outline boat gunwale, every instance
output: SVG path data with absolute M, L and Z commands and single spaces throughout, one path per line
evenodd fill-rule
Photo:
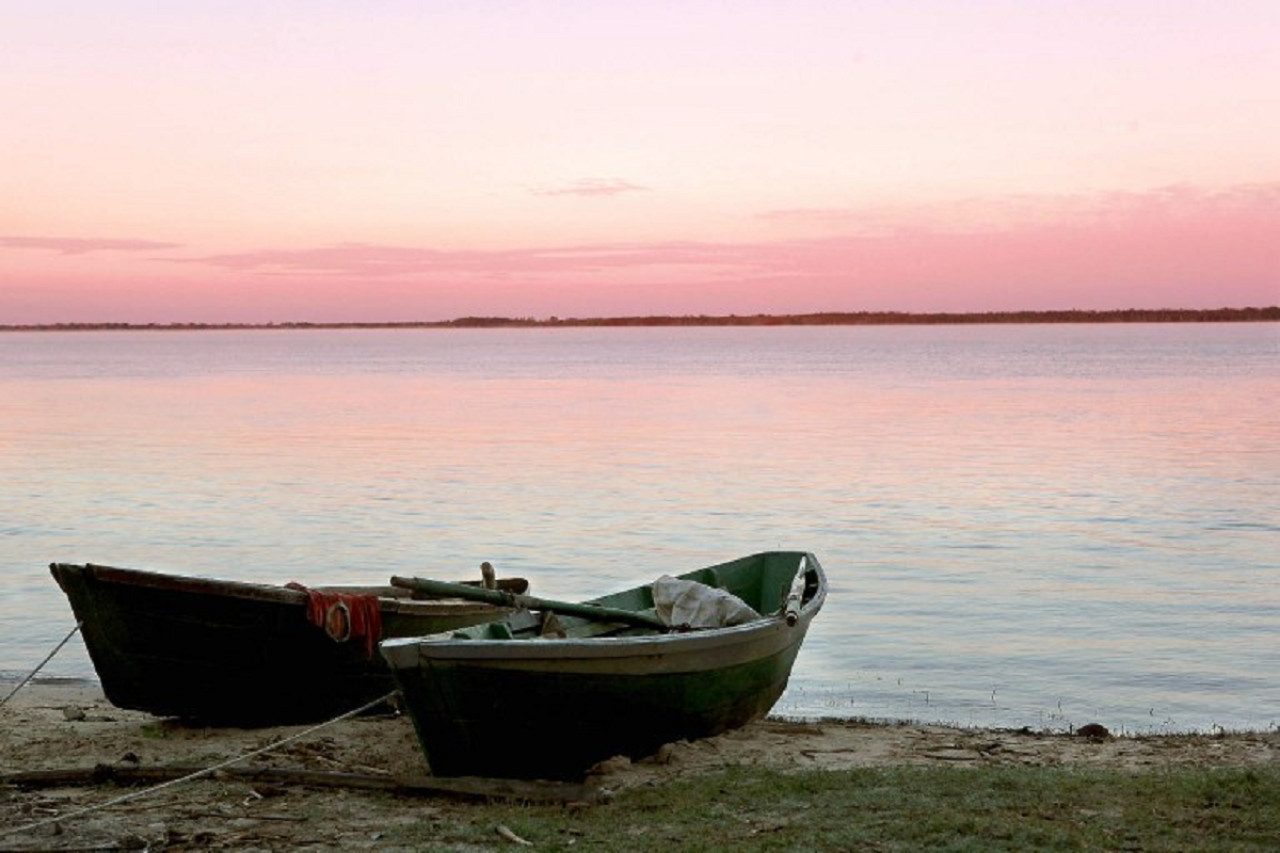
M 61 586 L 67 569 L 86 576 L 93 582 L 120 586 L 146 588 L 181 594 L 223 597 L 303 607 L 309 602 L 307 593 L 284 585 L 184 575 L 90 563 L 83 564 L 56 562 L 49 566 Z M 321 585 L 313 588 L 317 592 L 357 595 L 372 595 L 377 599 L 380 611 L 385 613 L 422 614 L 464 614 L 490 612 L 500 613 L 504 610 L 488 604 L 460 599 L 411 599 L 406 591 L 390 585 Z
M 781 634 L 785 640 L 776 644 L 780 648 L 803 637 L 813 613 L 803 616 L 795 625 L 788 625 L 782 617 L 760 620 L 747 625 L 678 634 L 563 639 L 495 640 L 452 640 L 447 633 L 417 638 L 393 638 L 380 643 L 384 657 L 392 668 L 416 668 L 423 659 L 439 660 L 512 662 L 667 657 L 717 650 L 768 640 Z M 407 653 L 413 660 L 399 659 Z

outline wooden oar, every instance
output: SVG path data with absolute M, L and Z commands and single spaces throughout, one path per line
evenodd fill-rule
M 784 618 L 788 626 L 794 626 L 798 623 L 801 606 L 806 583 L 807 565 L 807 557 L 801 557 L 797 573 L 794 578 L 784 605 Z
M 448 596 L 488 603 L 511 608 L 546 611 L 600 621 L 615 622 L 669 632 L 672 628 L 655 616 L 639 612 L 590 604 L 556 601 L 520 594 L 430 579 L 397 577 L 391 577 L 391 585 L 435 595 Z

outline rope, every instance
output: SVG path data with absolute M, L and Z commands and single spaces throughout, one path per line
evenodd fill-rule
M 0 829 L 0 837 L 37 829 L 82 816 L 216 773 L 220 770 L 250 758 L 260 755 L 307 736 L 326 727 L 363 713 L 391 700 L 399 691 L 394 691 L 356 709 L 250 752 L 176 779 L 170 780 L 139 791 L 135 791 L 95 805 L 86 807 L 63 815 L 39 821 L 12 829 Z
M 3 700 L 0 700 L 0 707 L 2 707 L 23 687 L 50 661 L 72 637 L 75 633 L 79 631 L 83 623 L 78 621 L 71 631 L 55 647 L 36 668 L 23 679 L 19 683 Z

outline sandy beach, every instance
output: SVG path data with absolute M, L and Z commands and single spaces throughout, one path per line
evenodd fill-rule
M 565 802 L 567 808 L 593 808 L 626 790 L 736 765 L 762 765 L 786 769 L 913 765 L 981 767 L 995 765 L 1100 765 L 1138 770 L 1182 765 L 1239 766 L 1280 761 L 1280 733 L 1135 736 L 1093 736 L 849 721 L 804 723 L 770 718 L 712 739 L 670 745 L 655 756 L 635 763 L 621 758 L 602 763 L 582 786 L 528 784 L 511 789 L 481 780 L 432 780 L 407 718 L 394 714 L 357 717 L 326 725 L 251 729 L 205 728 L 115 708 L 92 683 L 44 681 L 27 684 L 0 711 L 0 772 L 8 783 L 0 797 L 0 851 L 167 847 L 374 849 L 387 827 L 464 812 L 490 795 Z M 140 782 L 130 786 L 99 783 L 113 772 Z M 62 780 L 35 779 L 38 771 L 69 771 Z M 224 769 L 184 782 L 180 776 L 214 767 Z M 0 697 L 13 688 L 0 683 Z

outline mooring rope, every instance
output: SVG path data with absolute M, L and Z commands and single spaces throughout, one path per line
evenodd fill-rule
M 3 700 L 0 700 L 0 707 L 2 707 L 23 687 L 42 669 L 81 628 L 82 622 L 78 621 L 71 631 L 55 647 L 37 667 L 23 679 L 13 689 Z
M 391 701 L 399 691 L 393 691 L 365 705 L 260 748 L 209 767 L 172 780 L 167 781 L 139 791 L 135 791 L 95 805 L 12 829 L 0 829 L 0 837 L 38 829 L 85 815 L 213 774 L 232 765 L 271 751 L 281 746 L 303 738 L 321 729 L 355 716 Z

